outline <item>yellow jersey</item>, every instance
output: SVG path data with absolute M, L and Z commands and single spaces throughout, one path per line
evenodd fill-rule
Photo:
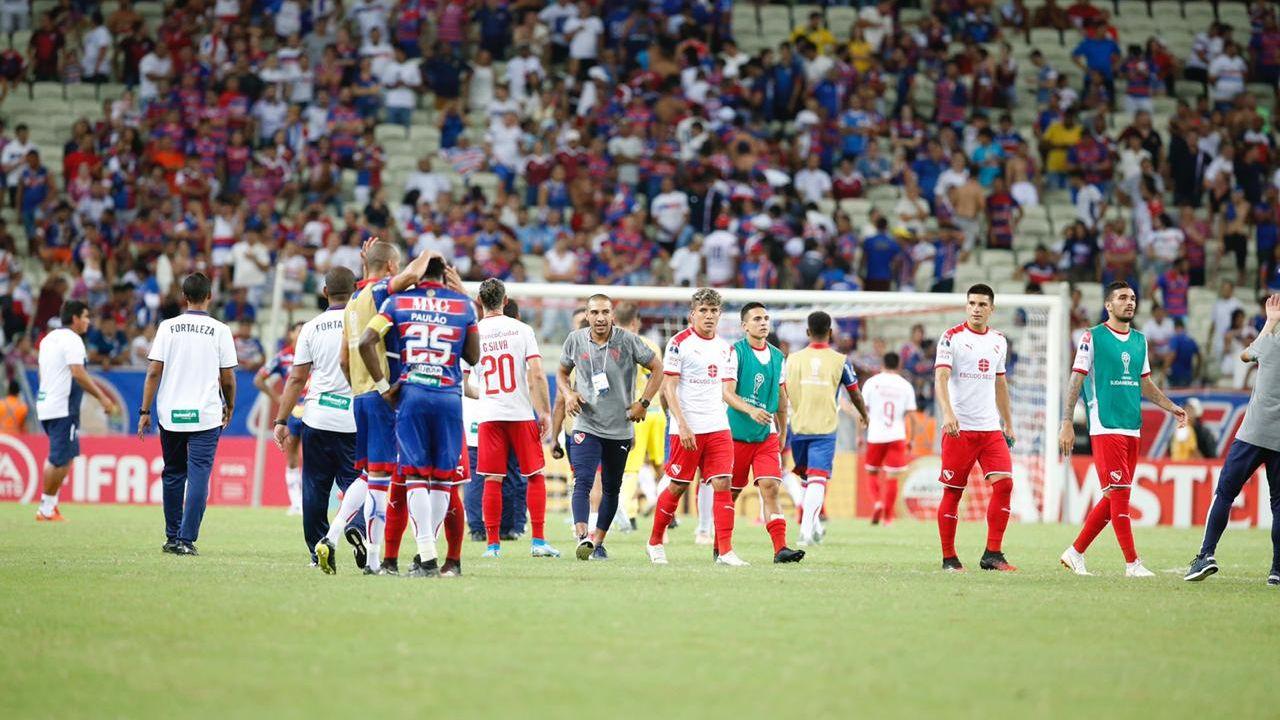
M 838 392 L 842 386 L 852 393 L 859 389 L 856 375 L 847 363 L 844 356 L 824 343 L 815 343 L 788 356 L 786 360 L 785 380 L 791 408 L 790 423 L 792 432 L 797 435 L 823 435 L 835 433 L 838 423 Z
M 358 344 L 371 319 L 378 315 L 381 304 L 388 296 L 388 285 L 391 278 L 387 277 L 362 285 L 346 306 L 344 317 L 344 336 L 349 350 L 349 372 L 353 396 L 364 394 L 374 390 L 374 384 L 367 368 L 359 353 Z M 382 374 L 389 382 L 395 382 L 398 378 L 390 377 L 389 365 L 386 355 L 386 338 L 380 344 L 384 349 L 379 355 L 379 363 Z

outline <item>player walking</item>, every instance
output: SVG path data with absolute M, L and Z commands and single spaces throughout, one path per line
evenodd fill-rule
M 805 555 L 804 550 L 794 550 L 786 547 L 786 521 L 778 497 L 782 474 L 780 432 L 787 428 L 787 409 L 789 404 L 784 374 L 784 358 L 781 350 L 766 341 L 772 327 L 768 310 L 760 302 L 749 302 L 739 312 L 745 337 L 732 345 L 737 369 L 735 377 L 725 382 L 723 389 L 734 447 L 734 460 L 731 492 L 734 503 L 752 475 L 760 494 L 766 529 L 773 543 L 775 564 L 799 562 Z M 732 526 L 725 528 L 717 523 L 715 555 L 730 551 Z
M 662 391 L 671 415 L 671 453 L 663 475 L 668 486 L 659 496 L 647 552 L 652 564 L 668 564 L 662 540 L 666 529 L 675 515 L 679 501 L 698 472 L 713 488 L 715 527 L 730 548 L 734 514 L 731 486 L 733 467 L 733 443 L 722 385 L 737 378 L 736 356 L 728 342 L 715 335 L 723 305 L 719 292 L 702 287 L 693 294 L 688 318 L 691 326 L 676 335 L 668 342 L 663 358 L 664 376 Z M 738 567 L 748 565 L 730 549 L 716 558 L 716 564 Z
M 910 461 L 906 440 L 906 415 L 917 408 L 915 389 L 899 372 L 900 356 L 890 351 L 883 356 L 883 371 L 863 382 L 862 392 L 867 405 L 870 421 L 867 428 L 864 466 L 868 473 L 870 491 L 874 504 L 871 522 L 874 526 L 882 521 L 887 525 L 894 520 L 896 501 L 900 479 L 905 472 Z
M 460 361 L 475 362 L 479 356 L 476 318 L 472 302 L 466 295 L 444 285 L 446 265 L 438 256 L 427 261 L 421 282 L 414 289 L 388 297 L 380 306 L 380 313 L 370 320 L 357 348 L 374 384 L 388 402 L 396 403 L 396 438 L 399 449 L 398 470 L 407 488 L 407 503 L 418 551 L 408 575 L 412 577 L 435 577 L 441 574 L 437 561 L 436 532 L 447 516 L 464 446 L 461 403 L 463 379 Z M 389 385 L 378 362 L 382 338 L 393 328 L 397 331 L 401 373 L 395 385 Z M 457 575 L 460 568 L 444 568 Z
M 522 476 L 527 478 L 527 503 L 532 529 L 531 556 L 536 557 L 559 557 L 561 553 L 545 541 L 546 490 L 543 470 L 545 463 L 542 441 L 549 434 L 551 414 L 548 385 L 534 332 L 528 325 L 502 313 L 507 301 L 505 285 L 493 277 L 480 284 L 479 297 L 484 315 L 479 323 L 480 345 L 478 365 L 481 378 L 478 472 L 486 477 L 482 505 L 488 546 L 482 557 L 497 558 L 500 553 L 500 529 L 502 513 L 502 484 L 510 451 L 514 450 Z
M 810 343 L 807 347 L 791 354 L 786 361 L 786 381 L 791 407 L 790 419 L 793 436 L 790 442 L 796 474 L 800 476 L 804 489 L 799 546 L 821 542 L 823 532 L 820 515 L 834 464 L 838 418 L 837 396 L 841 387 L 845 389 L 863 421 L 867 424 L 867 410 L 858 386 L 858 380 L 842 354 L 831 348 L 832 320 L 829 314 L 817 310 L 807 317 L 807 331 Z
M 261 368 L 254 379 L 254 384 L 257 389 L 268 397 L 272 407 L 277 407 L 282 399 L 281 393 L 292 367 L 296 342 L 303 323 L 299 321 L 290 327 L 286 334 L 285 344 L 268 363 Z M 302 515 L 300 451 L 301 417 L 305 400 L 305 389 L 299 405 L 293 408 L 287 420 L 288 435 L 283 450 L 286 457 L 285 484 L 290 503 L 287 515 Z M 272 387 L 270 380 L 273 376 L 279 378 L 281 390 L 277 391 Z
M 1174 403 L 1151 381 L 1146 337 L 1131 326 L 1137 307 L 1135 291 L 1125 282 L 1114 282 L 1106 287 L 1105 306 L 1110 319 L 1090 329 L 1082 338 L 1077 350 L 1067 393 L 1059 440 L 1061 453 L 1069 458 L 1074 444 L 1073 412 L 1082 388 L 1088 413 L 1093 456 L 1103 496 L 1086 517 L 1084 526 L 1074 543 L 1061 556 L 1061 563 L 1077 575 L 1089 575 L 1085 563 L 1084 552 L 1110 521 L 1126 562 L 1125 577 L 1153 577 L 1154 573 L 1144 567 L 1135 550 L 1130 518 L 1130 497 L 1142 426 L 1141 401 L 1146 398 L 1175 416 L 1181 428 L 1187 423 L 1186 412 Z
M 968 319 L 943 333 L 937 347 L 935 367 L 935 396 L 943 414 L 942 467 L 939 482 L 945 487 L 937 515 L 943 558 L 943 570 L 961 573 L 964 569 L 957 557 L 954 545 L 960 502 L 972 468 L 976 462 L 991 485 L 991 496 L 987 510 L 988 537 L 980 567 L 986 570 L 1015 571 L 1002 552 L 1003 537 L 1009 521 L 1012 490 L 1012 461 L 1010 449 L 1014 443 L 1009 389 L 1005 374 L 1005 364 L 1008 351 L 1006 338 L 988 325 L 994 309 L 994 291 L 987 284 L 976 284 L 968 289 L 966 307 Z
M 51 331 L 41 340 L 38 353 L 39 381 L 37 399 L 37 416 L 49 438 L 49 455 L 43 471 L 43 492 L 36 516 L 36 521 L 64 521 L 58 507 L 58 493 L 68 473 L 71 463 L 79 453 L 79 426 L 81 398 L 85 390 L 97 398 L 108 416 L 115 414 L 116 406 L 108 395 L 97 386 L 85 369 L 87 355 L 83 336 L 91 327 L 91 312 L 83 302 L 73 300 L 66 303 L 61 310 L 62 327 Z
M 1280 585 L 1280 522 L 1274 518 L 1280 518 L 1280 354 L 1280 338 L 1276 335 L 1280 324 L 1280 295 L 1273 295 L 1265 302 L 1266 322 L 1257 338 L 1241 355 L 1244 362 L 1258 362 L 1258 372 L 1245 418 L 1231 446 L 1218 481 L 1213 502 L 1206 519 L 1204 538 L 1200 552 L 1193 561 L 1184 579 L 1190 581 L 1199 581 L 1217 572 L 1218 568 L 1214 555 L 1217 544 L 1229 521 L 1231 508 L 1244 485 L 1261 465 L 1266 467 L 1272 517 L 1271 536 L 1273 547 L 1273 559 L 1267 583 L 1274 586 Z

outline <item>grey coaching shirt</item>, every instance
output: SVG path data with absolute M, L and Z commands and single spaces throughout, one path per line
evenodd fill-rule
M 574 421 L 574 430 L 589 433 L 605 439 L 628 440 L 634 438 L 634 428 L 626 416 L 627 409 L 632 403 L 638 364 L 648 364 L 654 357 L 653 351 L 634 334 L 615 326 L 607 344 L 599 345 L 591 339 L 591 328 L 585 328 L 573 332 L 567 337 L 563 347 L 561 366 L 574 372 L 574 389 L 583 397 L 582 411 Z M 606 389 L 597 389 L 600 374 L 608 384 Z
M 1280 451 L 1280 337 L 1273 333 L 1256 338 L 1248 350 L 1258 358 L 1258 367 L 1255 383 L 1245 417 L 1236 437 L 1250 444 L 1274 451 Z

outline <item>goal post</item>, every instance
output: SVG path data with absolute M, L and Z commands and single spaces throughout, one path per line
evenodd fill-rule
M 1009 375 L 1017 440 L 1015 447 L 1015 493 L 1013 513 L 1023 521 L 1056 521 L 1060 515 L 1064 470 L 1056 442 L 1069 349 L 1065 286 L 1051 283 L 1043 295 L 997 293 L 992 326 L 1009 337 L 1014 363 Z M 962 322 L 966 296 L 960 293 L 775 290 L 719 288 L 727 307 L 720 331 L 729 338 L 741 337 L 736 310 L 747 302 L 760 301 L 770 309 L 779 336 L 789 327 L 794 338 L 795 328 L 810 311 L 822 310 L 861 329 L 861 339 L 881 338 L 895 351 L 916 323 L 924 326 L 926 338 L 935 339 L 947 328 Z M 540 283 L 507 283 L 508 295 L 520 304 L 524 318 L 538 331 L 548 360 L 554 360 L 569 328 L 569 317 L 590 295 L 604 293 L 615 301 L 630 301 L 638 304 L 648 334 L 660 345 L 682 328 L 693 287 L 611 286 Z M 479 284 L 467 283 L 473 295 Z M 934 482 L 924 492 L 938 491 Z M 982 484 L 970 483 L 975 490 Z

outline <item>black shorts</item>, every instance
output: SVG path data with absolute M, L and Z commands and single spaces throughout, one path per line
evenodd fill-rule
M 1235 256 L 1237 270 L 1241 272 L 1245 269 L 1247 257 L 1247 235 L 1233 233 L 1231 234 L 1226 234 L 1224 238 L 1224 254 L 1232 252 Z

